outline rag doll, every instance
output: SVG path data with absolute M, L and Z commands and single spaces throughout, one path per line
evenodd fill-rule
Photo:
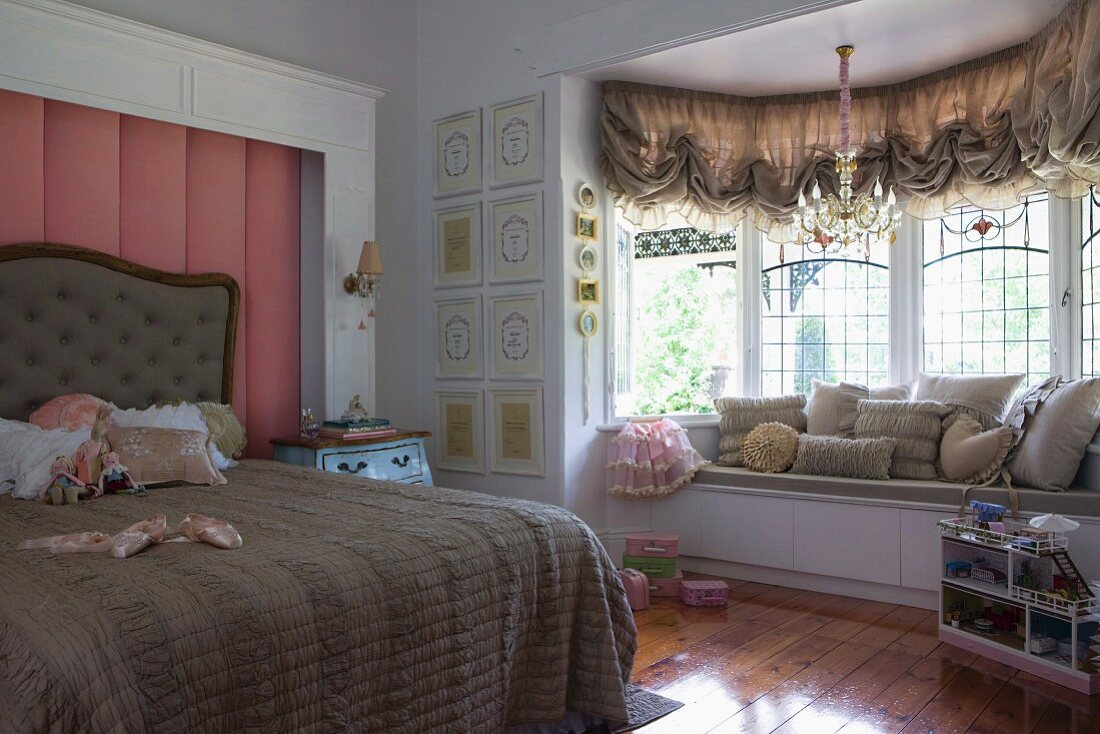
M 87 485 L 76 476 L 76 469 L 71 459 L 65 456 L 57 456 L 50 466 L 50 480 L 41 492 L 41 499 L 47 504 L 59 505 L 70 504 L 77 504 L 80 498 L 89 494 Z
M 102 464 L 103 468 L 99 478 L 98 486 L 101 493 L 106 492 L 111 492 L 123 494 L 140 492 L 144 489 L 132 479 L 128 472 L 128 468 L 121 464 L 118 454 L 112 451 L 103 456 Z

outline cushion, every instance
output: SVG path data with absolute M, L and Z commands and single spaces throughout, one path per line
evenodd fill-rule
M 935 462 L 938 455 L 943 418 L 951 412 L 950 406 L 934 401 L 893 401 L 861 400 L 858 404 L 859 415 L 856 422 L 855 433 L 856 438 L 894 438 L 897 442 L 896 449 L 893 454 L 890 476 L 894 478 L 934 480 L 938 477 Z
M 799 437 L 797 457 L 791 469 L 791 473 L 862 479 L 886 480 L 890 478 L 891 461 L 897 442 L 891 438 L 865 439 L 852 439 L 830 436 L 815 436 L 804 434 Z
M 851 436 L 854 431 L 858 401 L 862 399 L 897 400 L 908 400 L 910 391 L 908 385 L 872 388 L 852 383 L 829 383 L 812 378 L 813 393 L 807 407 L 807 433 L 814 435 L 832 435 Z
M 745 467 L 753 471 L 768 473 L 775 473 L 787 470 L 793 463 L 797 452 L 799 432 L 784 423 L 770 422 L 761 424 L 751 430 L 742 443 L 742 456 Z
M 939 471 L 944 479 L 955 482 L 982 485 L 998 475 L 1014 443 L 1012 427 L 1004 426 L 984 431 L 976 419 L 967 415 L 953 415 L 943 421 L 944 431 L 940 446 Z
M 4 425 L 0 432 L 0 492 L 10 491 L 13 497 L 24 499 L 36 499 L 49 480 L 49 467 L 57 456 L 72 457 L 81 443 L 89 439 L 90 432 L 88 428 L 71 431 L 60 429 L 43 430 L 34 424 L 3 421 Z
M 210 438 L 224 456 L 229 457 L 240 458 L 247 443 L 245 431 L 230 405 L 211 402 L 200 402 L 194 404 L 201 412 L 206 424 Z
M 1014 483 L 1050 491 L 1065 491 L 1073 481 L 1087 447 L 1100 425 L 1100 377 L 1062 383 L 1036 406 L 1033 414 L 1026 417 L 1023 424 L 1024 435 L 1009 459 L 1008 469 Z
M 58 429 L 73 431 L 91 427 L 94 423 L 99 407 L 106 404 L 104 400 L 86 393 L 75 393 L 56 397 L 50 400 L 31 414 L 29 418 L 30 423 L 47 430 Z
M 1045 400 L 1058 386 L 1061 381 L 1061 375 L 1055 375 L 1029 386 L 1014 399 L 1003 424 L 1013 429 L 1015 447 L 1024 436 L 1024 423 L 1027 417 L 1033 415 L 1038 405 Z
M 735 397 L 726 397 L 715 400 L 715 408 L 720 415 L 719 464 L 734 466 L 743 466 L 741 455 L 741 445 L 743 440 L 751 430 L 761 423 L 778 422 L 788 425 L 801 433 L 806 430 L 806 417 L 804 410 L 806 403 L 806 395 L 792 395 L 789 396 L 753 398 Z
M 964 413 L 976 418 L 985 430 L 1002 425 L 1007 413 L 1010 399 L 1024 379 L 1023 374 L 995 375 L 931 375 L 922 373 L 919 377 L 913 399 L 938 401 L 954 407 L 958 413 Z
M 155 484 L 169 482 L 184 482 L 194 484 L 225 484 L 226 480 L 215 467 L 207 447 L 207 438 L 205 432 L 143 427 L 123 428 L 115 427 L 108 430 L 107 438 L 112 450 L 116 453 L 134 481 L 143 484 Z
M 116 407 L 111 416 L 111 424 L 122 427 L 147 427 L 197 431 L 207 435 L 212 457 L 217 468 L 222 470 L 235 467 L 237 462 L 225 458 L 243 450 L 244 432 L 234 415 L 231 425 L 223 407 L 232 415 L 232 408 L 214 403 L 189 403 L 182 400 L 154 405 L 145 409 L 134 409 L 122 410 Z M 220 440 L 229 448 L 237 448 L 236 452 L 228 454 L 221 450 Z M 239 438 L 234 437 L 235 428 L 239 429 Z

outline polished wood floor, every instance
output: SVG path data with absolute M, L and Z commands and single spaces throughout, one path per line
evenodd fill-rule
M 639 639 L 634 682 L 685 704 L 682 709 L 640 730 L 641 734 L 697 734 L 739 732 L 790 734 L 970 733 L 975 734 L 1074 734 L 1100 731 L 1100 696 L 1089 697 L 938 641 L 936 613 L 926 610 L 728 579 L 731 600 L 727 608 L 694 608 L 683 606 L 678 599 L 655 599 L 651 608 L 636 613 Z

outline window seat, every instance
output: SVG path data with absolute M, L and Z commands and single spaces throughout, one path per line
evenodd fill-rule
M 867 500 L 869 504 L 880 501 L 955 506 L 962 504 L 965 485 L 943 482 L 894 479 L 883 481 L 793 474 L 789 473 L 769 474 L 753 472 L 744 468 L 710 465 L 699 471 L 694 478 L 693 486 L 726 487 L 758 491 L 762 494 L 773 492 L 805 493 L 846 499 Z M 1100 518 L 1100 491 L 1084 488 L 1074 488 L 1066 492 L 1050 492 L 1017 486 L 1020 513 L 1058 513 L 1077 517 L 1084 516 Z M 1009 506 L 1009 491 L 1002 487 L 973 487 L 966 494 L 966 500 L 975 499 Z

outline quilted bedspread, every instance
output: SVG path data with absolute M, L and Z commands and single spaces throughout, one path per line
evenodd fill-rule
M 227 474 L 228 486 L 155 488 L 145 497 L 112 496 L 60 508 L 0 496 L 0 732 L 360 731 L 365 732 L 500 732 L 512 724 L 558 720 L 569 710 L 625 722 L 625 692 L 635 650 L 635 625 L 611 562 L 587 525 L 558 507 L 458 491 L 376 482 L 261 461 L 247 461 Z M 243 549 L 227 551 L 192 543 L 161 544 L 125 561 L 100 554 L 51 555 L 47 550 L 15 550 L 22 539 L 89 530 L 114 533 L 153 513 L 165 513 L 171 525 L 192 511 L 231 521 L 245 539 Z

